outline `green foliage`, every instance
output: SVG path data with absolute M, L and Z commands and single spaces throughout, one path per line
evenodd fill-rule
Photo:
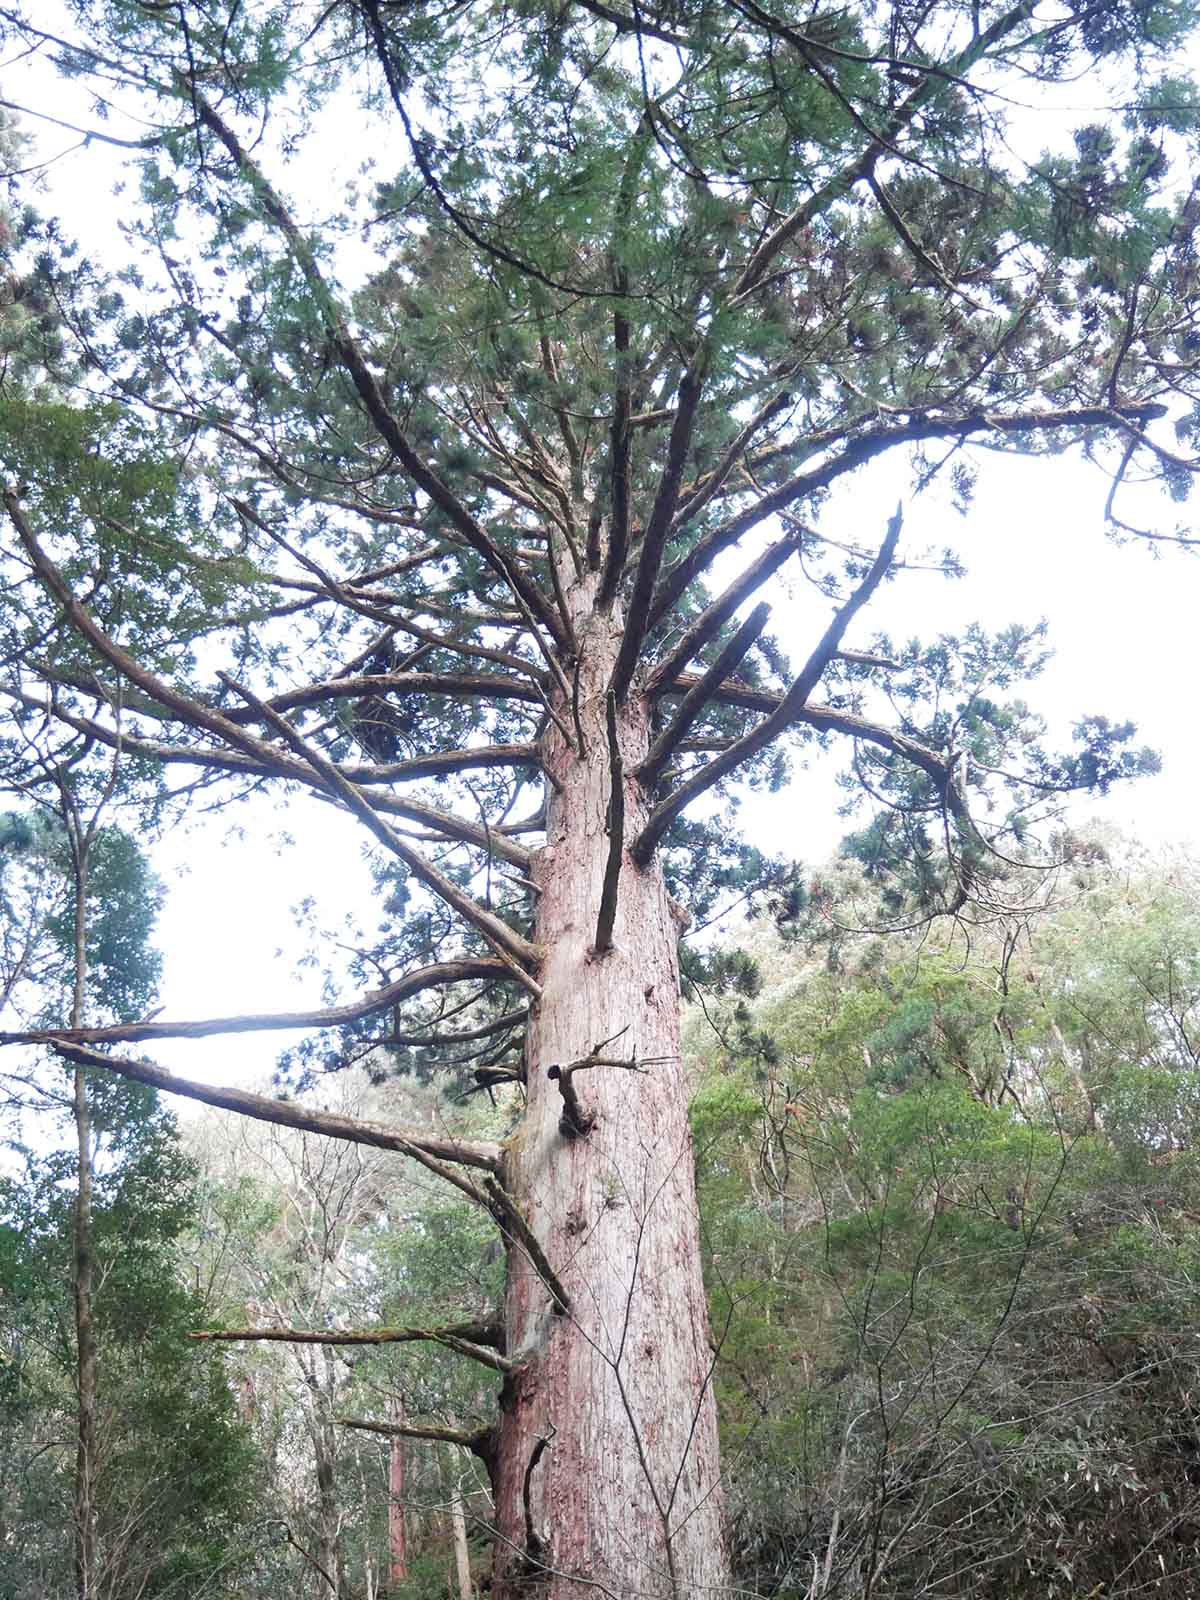
M 1200 1369 L 1194 1263 L 1200 1253 L 1196 1059 L 1200 1000 L 1194 864 L 1110 863 L 1102 845 L 1066 839 L 1063 868 L 1039 918 L 975 929 L 969 942 L 903 935 L 844 942 L 832 967 L 821 943 L 756 941 L 764 988 L 755 1005 L 710 993 L 696 1039 L 720 1032 L 693 1107 L 714 1327 L 722 1345 L 717 1373 L 733 1492 L 734 1540 L 740 1581 L 759 1592 L 806 1596 L 813 1569 L 828 1573 L 826 1594 L 948 1592 L 956 1572 L 971 1571 L 972 1595 L 998 1600 L 1037 1595 L 1135 1594 L 1144 1582 L 1181 1597 L 1190 1591 L 1200 1497 L 1200 1422 L 1189 1400 Z M 745 1044 L 768 1034 L 774 1053 Z
M 74 973 L 76 916 L 71 849 L 66 829 L 52 813 L 42 811 L 0 815 L 0 910 L 7 928 L 5 990 L 8 1001 L 48 1023 L 62 1024 Z M 161 899 L 161 887 L 137 843 L 118 826 L 98 828 L 89 850 L 84 909 L 84 947 L 89 976 L 89 1003 L 97 1019 L 128 1020 L 144 1014 L 156 993 L 162 961 L 150 938 Z
M 221 1355 L 188 1342 L 185 1335 L 204 1319 L 200 1297 L 182 1286 L 178 1242 L 195 1217 L 195 1166 L 182 1152 L 172 1122 L 142 1094 L 140 1108 L 126 1107 L 97 1176 L 92 1224 L 97 1288 L 94 1305 L 101 1374 L 99 1537 L 106 1591 L 116 1596 L 207 1594 L 212 1580 L 239 1552 L 257 1463 L 237 1413 Z M 5 1593 L 66 1593 L 71 1584 L 70 1549 L 60 1530 L 70 1524 L 75 1390 L 70 1288 L 73 1253 L 73 1153 L 43 1150 L 27 1156 L 20 1176 L 0 1178 L 0 1449 L 9 1465 L 3 1502 L 5 1524 L 24 1528 L 19 1556 L 9 1551 Z

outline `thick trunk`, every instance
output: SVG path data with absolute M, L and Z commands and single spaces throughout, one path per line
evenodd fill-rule
M 507 1157 L 505 1181 L 571 1298 L 570 1313 L 556 1316 L 544 1286 L 520 1246 L 511 1249 L 506 1312 L 510 1354 L 522 1365 L 504 1395 L 495 1466 L 497 1545 L 494 1600 L 539 1592 L 556 1600 L 586 1595 L 690 1597 L 723 1593 L 726 1584 L 715 1411 L 709 1378 L 712 1359 L 701 1271 L 686 1086 L 680 1054 L 676 923 L 658 864 L 641 871 L 624 857 L 612 947 L 600 956 L 593 948 L 609 845 L 610 764 L 605 723 L 605 692 L 619 640 L 619 621 L 600 615 L 579 626 L 582 655 L 578 708 L 587 748 L 581 760 L 552 729 L 548 764 L 561 787 L 550 793 L 546 845 L 533 869 L 540 889 L 536 934 L 546 954 L 527 1047 L 528 1113 Z M 572 1138 L 560 1127 L 565 1102 L 548 1069 L 581 1059 L 603 1041 L 603 1056 L 647 1063 L 635 1070 L 597 1064 L 572 1078 L 590 1131 Z M 626 774 L 647 751 L 647 709 L 633 696 L 617 719 Z M 625 779 L 625 843 L 635 837 L 647 810 L 635 780 Z

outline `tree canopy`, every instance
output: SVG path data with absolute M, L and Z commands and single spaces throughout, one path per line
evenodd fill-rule
M 807 891 L 718 810 L 736 783 L 782 785 L 812 746 L 836 741 L 878 812 L 858 850 L 893 892 L 892 921 L 997 903 L 996 874 L 1025 853 L 1029 811 L 1151 767 L 1116 714 L 1081 717 L 1072 750 L 1050 749 L 1019 689 L 1043 655 L 1037 629 L 908 641 L 870 631 L 871 597 L 920 563 L 920 494 L 943 482 L 969 514 L 973 452 L 1085 451 L 1110 478 L 1109 531 L 1188 545 L 1186 532 L 1131 523 L 1122 487 L 1148 475 L 1182 499 L 1197 464 L 1196 88 L 1179 63 L 1196 18 L 1183 0 L 812 8 L 801 17 L 747 0 L 553 6 L 66 0 L 59 17 L 0 4 L 0 41 L 52 62 L 86 109 L 56 120 L 126 161 L 120 261 L 85 258 L 62 223 L 27 206 L 6 216 L 0 468 L 5 517 L 0 756 L 27 781 L 100 770 L 143 820 L 216 814 L 234 795 L 305 792 L 357 819 L 377 854 L 382 916 L 307 1009 L 283 1016 L 138 1019 L 85 1027 L 68 1017 L 38 1035 L 71 1061 L 404 1154 L 438 1174 L 498 1223 L 508 1254 L 501 1409 L 482 1451 L 493 1477 L 498 1598 L 544 1576 L 557 1600 L 587 1583 L 664 1595 L 723 1589 L 719 1470 L 679 1033 L 677 937 L 730 890 L 768 889 L 798 911 Z M 515 1081 L 528 1098 L 507 1142 L 355 1123 L 283 1101 L 186 1082 L 116 1047 L 274 1026 L 325 1032 L 291 1064 L 300 1073 L 357 1060 L 456 1069 L 481 1091 Z M 1083 80 L 1107 110 L 1031 160 L 1014 143 L 1023 104 Z M 827 515 L 831 490 L 896 462 L 909 485 L 887 526 L 866 532 Z M 821 618 L 801 637 L 770 606 L 786 570 L 813 587 Z

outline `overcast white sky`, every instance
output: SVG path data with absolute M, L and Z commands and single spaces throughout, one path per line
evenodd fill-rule
M 1200 568 L 1195 557 L 1169 550 L 1158 559 L 1141 544 L 1117 548 L 1102 533 L 1105 479 L 1073 457 L 1025 462 L 984 456 L 975 507 L 966 521 L 931 494 L 906 504 L 905 539 L 908 548 L 951 545 L 962 550 L 969 576 L 953 583 L 931 573 L 903 574 L 862 619 L 859 645 L 878 626 L 903 639 L 959 629 L 974 619 L 990 628 L 1048 618 L 1056 656 L 1026 696 L 1063 738 L 1077 716 L 1095 712 L 1139 723 L 1140 739 L 1162 753 L 1164 772 L 1103 800 L 1076 805 L 1075 817 L 1102 816 L 1146 843 L 1185 841 L 1196 837 L 1195 797 L 1200 791 L 1200 755 L 1196 735 L 1195 611 Z M 334 921 L 370 913 L 370 881 L 361 860 L 362 829 L 311 800 L 287 811 L 243 809 L 237 818 L 247 832 L 216 842 L 224 824 L 173 833 L 156 848 L 153 859 L 170 886 L 159 935 L 166 959 L 163 1012 L 175 1017 L 289 1009 L 320 1004 L 317 974 L 302 967 L 288 909 L 306 895 L 316 896 Z M 830 769 L 799 774 L 784 795 L 748 798 L 742 814 L 756 843 L 815 862 L 825 857 L 851 825 L 838 816 Z M 55 164 L 44 209 L 58 209 L 66 226 L 100 257 L 110 256 L 117 206 L 98 177 L 96 146 Z M 153 1054 L 177 1072 L 226 1081 L 269 1072 L 281 1039 L 262 1035 L 161 1046 Z M 847 539 L 878 540 L 906 483 L 892 471 L 868 469 L 834 496 L 821 525 Z M 27 63 L 0 63 L 0 95 L 87 125 L 86 103 L 71 107 L 65 91 Z M 789 602 L 786 581 L 772 585 L 773 628 L 801 656 L 824 614 L 797 581 Z M 1153 495 L 1128 504 L 1134 520 L 1169 531 L 1194 510 Z M 29 121 L 38 159 L 47 159 L 74 142 L 67 131 Z M 272 837 L 285 828 L 302 847 L 276 851 Z M 1023 124 L 1023 142 L 1040 146 L 1040 119 Z M 1073 108 L 1087 101 L 1079 84 L 1068 95 Z

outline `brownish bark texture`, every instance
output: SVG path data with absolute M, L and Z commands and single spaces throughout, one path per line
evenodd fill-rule
M 555 1600 L 587 1595 L 694 1597 L 721 1592 L 726 1581 L 708 1323 L 701 1275 L 693 1165 L 679 1034 L 677 926 L 658 862 L 641 871 L 624 856 L 611 949 L 595 951 L 598 908 L 609 852 L 610 770 L 605 697 L 620 639 L 619 617 L 577 615 L 581 652 L 577 710 L 585 744 L 582 757 L 552 728 L 548 764 L 558 786 L 550 795 L 546 845 L 535 862 L 543 997 L 534 1008 L 527 1043 L 528 1113 L 507 1156 L 504 1180 L 570 1296 L 569 1311 L 560 1313 L 521 1247 L 511 1248 L 506 1312 L 510 1355 L 519 1366 L 503 1398 L 496 1456 L 496 1567 L 493 1600 L 515 1600 L 535 1586 Z M 626 774 L 646 755 L 648 709 L 635 695 L 618 711 L 617 728 Z M 647 811 L 637 780 L 625 778 L 626 839 L 634 836 Z M 563 1069 L 594 1054 L 604 1059 L 567 1079 L 578 1098 L 574 1112 L 562 1094 Z

